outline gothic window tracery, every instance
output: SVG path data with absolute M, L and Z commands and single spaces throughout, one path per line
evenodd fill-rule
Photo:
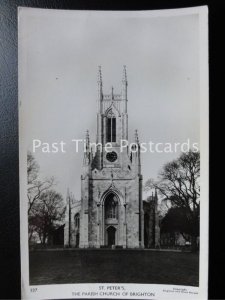
M 106 142 L 116 142 L 116 118 L 114 114 L 110 111 L 107 116 L 106 123 Z
M 116 197 L 112 194 L 110 194 L 107 198 L 105 202 L 105 215 L 106 219 L 117 219 L 118 217 L 118 201 Z

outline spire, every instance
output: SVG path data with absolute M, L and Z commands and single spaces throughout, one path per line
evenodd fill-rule
M 89 131 L 87 129 L 86 134 L 86 146 L 89 145 L 89 140 L 90 142 L 89 135 Z
M 89 132 L 87 129 L 86 134 L 85 142 L 86 144 L 86 153 L 89 153 L 90 151 L 90 143 Z
M 101 66 L 99 66 L 98 69 L 98 82 L 102 87 L 102 77 Z
M 134 157 L 133 163 L 135 166 L 136 172 L 139 174 L 141 174 L 141 168 L 140 151 L 140 147 L 138 134 L 137 130 L 135 130 L 134 139 L 135 147 L 134 145 L 135 149 L 135 152 L 131 155 L 133 156 L 132 160 Z
M 103 90 L 102 75 L 101 66 L 99 66 L 98 69 L 98 81 L 97 79 L 98 87 L 98 92 L 97 107 L 97 112 L 101 112 L 101 103 L 103 96 Z
M 138 132 L 136 128 L 134 137 L 135 143 L 139 144 L 137 143 L 139 143 Z
M 155 187 L 155 200 L 158 200 L 157 189 Z
M 122 82 L 127 84 L 127 78 L 126 65 L 124 65 L 123 68 L 123 73 Z
M 84 147 L 84 154 L 83 165 L 89 165 L 90 159 L 90 143 L 89 136 L 89 132 L 87 129 L 86 134 Z
M 111 92 L 111 97 L 113 101 L 114 98 L 114 89 L 112 85 Z
M 122 95 L 123 106 L 122 106 L 123 108 L 123 112 L 126 113 L 127 113 L 127 85 L 128 87 L 127 76 L 126 67 L 124 64 L 123 68 L 122 83 L 122 93 L 121 97 Z

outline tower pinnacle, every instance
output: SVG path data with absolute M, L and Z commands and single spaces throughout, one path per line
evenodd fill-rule
M 124 65 L 123 68 L 123 74 L 122 81 L 125 83 L 127 83 L 127 76 L 126 69 L 126 65 Z
M 126 67 L 124 64 L 123 68 L 122 83 L 122 94 L 123 108 L 123 112 L 126 113 L 127 113 L 127 85 L 128 87 L 127 76 Z
M 139 143 L 138 132 L 136 128 L 134 137 L 135 139 L 135 143 L 139 144 L 137 143 Z
M 86 133 L 86 142 L 89 143 L 89 130 L 87 130 Z
M 99 66 L 98 69 L 98 84 L 99 82 L 102 86 L 102 77 L 101 66 Z
M 87 129 L 85 138 L 84 143 L 84 155 L 83 164 L 84 166 L 88 166 L 90 162 L 90 145 L 89 132 Z
M 111 95 L 113 101 L 114 98 L 114 90 L 113 85 L 111 89 Z
M 97 75 L 98 79 L 97 81 L 98 85 L 98 92 L 97 107 L 97 112 L 101 112 L 102 106 L 101 108 L 101 104 L 103 96 L 103 90 L 102 75 L 101 66 L 99 66 L 98 69 L 98 77 Z

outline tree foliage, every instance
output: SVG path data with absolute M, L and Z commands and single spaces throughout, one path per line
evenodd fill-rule
M 49 178 L 45 180 L 40 180 L 38 176 L 39 174 L 39 166 L 31 152 L 28 152 L 27 157 L 27 180 L 28 186 L 27 190 L 28 202 L 28 214 L 32 209 L 33 205 L 39 200 L 42 193 L 51 188 L 54 184 L 54 177 Z
M 157 181 L 151 180 L 146 181 L 145 189 L 153 188 L 157 188 L 157 189 L 163 198 L 164 201 L 169 201 L 172 207 L 176 207 L 181 209 L 178 215 L 182 212 L 184 214 L 190 230 L 189 230 L 193 238 L 193 244 L 195 244 L 195 240 L 199 233 L 199 223 L 200 201 L 200 184 L 199 180 L 200 174 L 200 153 L 191 150 L 186 153 L 182 153 L 179 158 L 175 160 L 164 165 L 164 166 L 159 174 Z
M 40 198 L 35 203 L 30 214 L 29 218 L 29 222 L 32 227 L 38 234 L 40 240 L 42 244 L 46 244 L 47 239 L 51 234 L 58 226 L 60 222 L 64 216 L 65 211 L 65 207 L 62 196 L 58 193 L 53 190 L 47 190 L 41 194 Z
M 199 229 L 198 224 L 196 224 L 197 226 L 195 229 L 193 225 L 189 221 L 187 212 L 185 208 L 175 207 L 171 207 L 166 214 L 163 219 L 162 219 L 160 228 L 162 233 L 173 232 L 173 233 L 177 232 L 181 233 L 184 238 L 186 239 L 187 235 L 193 235 L 193 230 L 194 228 L 194 232 L 198 233 Z
M 52 231 L 58 226 L 57 222 L 61 221 L 64 217 L 65 207 L 62 196 L 51 188 L 55 185 L 54 177 L 48 178 L 42 181 L 39 177 L 39 166 L 31 152 L 28 152 L 27 157 L 27 185 L 28 209 L 29 231 L 29 241 L 31 241 L 35 234 L 39 236 L 41 243 L 45 244 Z

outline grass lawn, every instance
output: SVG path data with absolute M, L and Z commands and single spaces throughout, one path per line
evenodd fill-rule
M 194 253 L 149 251 L 141 250 L 56 250 L 52 251 L 30 251 L 30 285 L 55 284 L 78 283 L 128 283 L 169 284 L 198 286 L 199 278 L 199 255 Z

